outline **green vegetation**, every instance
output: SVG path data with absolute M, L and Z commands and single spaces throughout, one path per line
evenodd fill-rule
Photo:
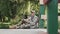
M 5 27 L 8 27 L 9 25 L 14 25 L 20 23 L 21 19 L 23 19 L 25 17 L 26 14 L 27 16 L 30 15 L 30 12 L 31 10 L 35 10 L 36 11 L 36 15 L 38 15 L 38 11 L 39 11 L 39 1 L 38 0 L 0 0 L 0 22 L 3 23 L 0 25 L 0 28 L 3 28 L 4 27 L 5 28 Z M 9 24 L 7 24 L 8 22 Z M 6 26 L 6 25 L 8 25 Z M 6 24 L 5 23 L 6 23 Z M 5 25 L 4 25 L 5 24 Z M 2 27 L 1 26 L 2 26 Z

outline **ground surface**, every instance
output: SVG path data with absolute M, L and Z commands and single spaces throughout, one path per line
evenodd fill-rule
M 47 30 L 45 29 L 0 29 L 0 34 L 47 34 Z M 60 32 L 60 30 L 58 31 Z M 59 33 L 59 34 L 60 34 L 60 33 Z

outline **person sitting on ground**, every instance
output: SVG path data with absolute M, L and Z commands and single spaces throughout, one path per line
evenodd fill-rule
M 28 23 L 30 24 L 27 24 L 23 25 L 25 24 L 21 25 L 22 29 L 23 27 L 27 27 L 30 26 L 30 29 L 34 29 L 37 28 L 38 21 L 38 17 L 35 15 L 35 11 L 33 9 L 31 12 L 31 16 L 30 16 L 26 19 L 23 20 Z

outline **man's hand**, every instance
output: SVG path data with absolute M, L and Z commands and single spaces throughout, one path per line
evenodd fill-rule
M 27 20 L 29 19 L 26 19 L 22 20 L 26 22 L 27 23 L 31 23 Z

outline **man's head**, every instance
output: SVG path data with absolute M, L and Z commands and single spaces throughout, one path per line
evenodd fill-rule
M 33 16 L 35 15 L 35 11 L 33 9 L 31 12 L 32 17 Z

